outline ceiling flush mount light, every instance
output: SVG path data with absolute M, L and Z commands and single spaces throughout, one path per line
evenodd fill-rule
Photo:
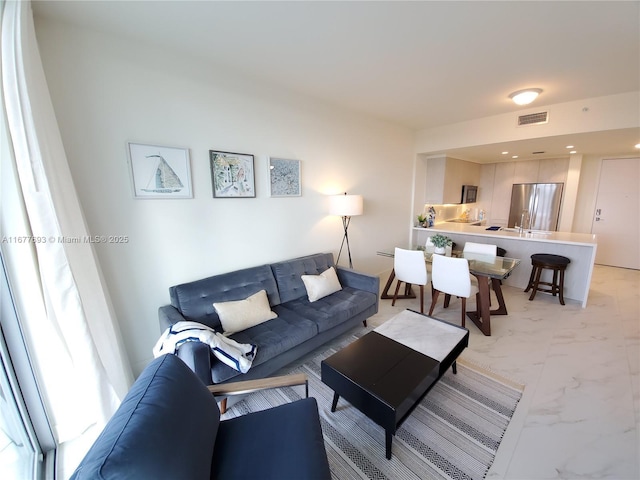
M 539 88 L 531 88 L 517 91 L 510 94 L 509 97 L 518 105 L 525 105 L 529 104 L 534 101 L 537 97 L 543 90 Z

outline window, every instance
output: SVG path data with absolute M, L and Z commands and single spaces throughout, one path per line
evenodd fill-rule
M 0 254 L 0 470 L 4 479 L 14 479 L 18 480 L 54 478 L 55 454 L 55 443 L 38 390 L 22 335 L 2 259 Z

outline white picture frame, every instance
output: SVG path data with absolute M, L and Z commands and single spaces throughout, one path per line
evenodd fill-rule
M 193 198 L 189 148 L 164 146 L 131 142 L 127 142 L 133 197 L 139 199 L 178 199 Z
M 268 158 L 269 182 L 269 193 L 271 197 L 298 197 L 302 195 L 301 187 L 300 160 L 285 159 L 274 157 Z

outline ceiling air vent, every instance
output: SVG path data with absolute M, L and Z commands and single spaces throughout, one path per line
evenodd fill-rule
M 518 126 L 542 124 L 548 123 L 548 112 L 541 112 L 526 115 L 518 116 Z

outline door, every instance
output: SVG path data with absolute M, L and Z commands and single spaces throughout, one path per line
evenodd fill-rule
M 600 179 L 592 228 L 592 233 L 597 235 L 598 246 L 596 256 L 596 263 L 606 265 L 636 269 L 640 269 L 640 197 L 639 193 L 640 185 L 640 158 L 630 158 L 628 159 L 606 159 L 602 161 Z

